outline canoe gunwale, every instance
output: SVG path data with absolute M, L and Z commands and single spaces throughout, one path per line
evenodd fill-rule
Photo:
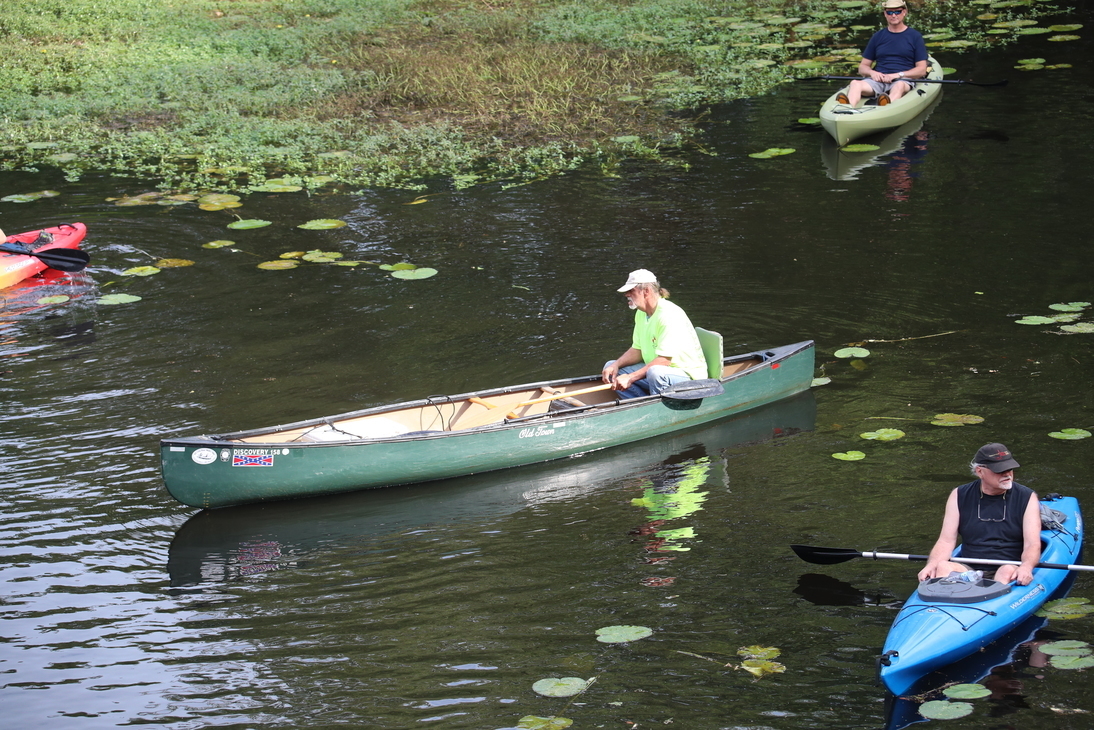
M 397 436 L 362 438 L 356 437 L 343 440 L 315 442 L 253 441 L 245 440 L 264 435 L 272 435 L 300 429 L 317 428 L 341 421 L 405 410 L 466 402 L 471 397 L 481 398 L 537 390 L 544 386 L 555 387 L 601 382 L 599 374 L 517 385 L 453 395 L 436 395 L 417 400 L 384 405 L 270 427 L 191 437 L 168 437 L 161 439 L 161 448 L 168 446 L 224 446 L 233 445 L 257 448 L 267 446 L 306 448 L 340 447 L 373 443 L 386 443 L 454 437 L 523 426 L 529 422 L 543 419 L 564 420 L 594 416 L 596 410 L 624 411 L 660 402 L 662 396 L 652 395 L 564 410 L 533 414 L 513 419 L 506 419 L 474 428 L 415 432 Z M 807 340 L 789 345 L 764 349 L 723 358 L 723 366 L 752 359 L 761 360 L 756 365 L 717 379 L 724 385 L 755 373 L 764 367 L 779 362 L 815 345 L 812 340 Z

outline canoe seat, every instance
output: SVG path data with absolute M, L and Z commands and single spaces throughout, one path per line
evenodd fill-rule
M 724 356 L 723 351 L 723 337 L 718 333 L 695 326 L 695 331 L 699 339 L 707 365 L 707 378 L 717 379 L 722 377 Z
M 336 425 L 330 424 L 319 426 L 301 435 L 299 440 L 316 442 L 343 441 L 358 439 L 368 439 L 385 438 L 403 435 L 410 432 L 409 428 L 391 419 L 380 417 L 373 417 L 356 421 L 345 421 Z

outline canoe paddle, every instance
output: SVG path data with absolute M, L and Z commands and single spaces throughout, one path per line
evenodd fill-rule
M 997 87 L 1006 86 L 1009 81 L 1005 79 L 999 82 L 987 83 L 980 83 L 972 81 L 951 79 L 940 79 L 923 78 L 919 79 L 909 79 L 917 83 L 954 84 L 964 84 L 983 87 Z M 864 77 L 854 76 L 821 75 L 820 76 L 804 78 L 801 80 L 845 80 L 849 81 L 862 80 Z
M 50 268 L 65 272 L 77 272 L 83 270 L 89 263 L 90 257 L 86 252 L 74 249 L 56 248 L 37 252 L 23 247 L 18 244 L 4 243 L 0 245 L 0 252 L 31 256 L 39 259 Z
M 841 563 L 860 557 L 879 559 L 891 559 L 915 561 L 927 561 L 930 556 L 872 552 L 862 552 L 851 549 L 818 547 L 802 545 L 792 545 L 790 546 L 799 557 L 807 562 L 824 565 Z M 955 556 L 954 561 L 966 564 L 985 565 L 1019 565 L 1020 561 L 966 558 L 961 556 Z M 1034 567 L 1043 568 L 1094 572 L 1094 566 L 1047 563 L 1041 562 Z

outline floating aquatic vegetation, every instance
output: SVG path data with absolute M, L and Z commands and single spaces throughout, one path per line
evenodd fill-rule
M 55 295 L 38 298 L 37 303 L 43 305 L 62 303 L 66 301 L 69 301 L 70 297 L 66 295 Z
M 25 203 L 30 202 L 44 198 L 49 198 L 59 196 L 59 192 L 51 190 L 43 190 L 38 192 L 19 194 L 13 194 L 2 197 L 0 201 L 7 202 Z
M 838 350 L 833 353 L 835 357 L 844 359 L 847 358 L 864 358 L 870 356 L 870 351 L 864 348 L 858 347 L 846 347 Z
M 263 262 L 257 265 L 257 268 L 267 270 L 286 270 L 295 268 L 299 266 L 299 262 L 291 259 L 287 260 L 283 259 L 281 260 L 269 261 Z
M 226 240 L 216 240 L 214 241 L 208 242 L 202 245 L 203 248 L 213 249 L 227 247 L 236 245 L 234 241 Z
M 971 683 L 964 683 L 951 686 L 943 690 L 943 694 L 950 699 L 977 699 L 987 697 L 991 695 L 991 690 L 981 684 Z
M 1048 642 L 1038 647 L 1041 652 L 1051 656 L 1050 665 L 1060 669 L 1084 669 L 1094 666 L 1094 656 L 1090 645 L 1086 642 L 1075 640 L 1060 640 L 1062 641 Z
M 807 118 L 800 118 L 796 121 L 801 124 L 812 125 L 819 125 L 821 120 L 817 117 L 811 117 Z
M 1052 32 L 1048 28 L 1040 27 L 1030 27 L 1026 28 L 1017 29 L 1016 34 L 1023 35 L 1032 35 L 1043 34 Z
M 1064 35 L 1056 35 L 1049 38 L 1047 40 L 1055 42 L 1063 42 L 1075 40 L 1079 40 L 1081 36 L 1075 35 L 1070 35 L 1066 34 Z
M 868 440 L 891 441 L 899 439 L 905 436 L 905 432 L 898 429 L 888 428 L 883 428 L 875 431 L 862 433 L 860 437 Z
M 748 157 L 759 159 L 768 159 L 774 157 L 791 154 L 797 151 L 793 148 L 770 148 L 761 152 L 751 153 Z
M 327 231 L 334 228 L 345 228 L 347 223 L 343 220 L 339 220 L 335 218 L 318 218 L 300 224 L 297 228 L 301 228 L 307 231 Z
M 1094 613 L 1094 606 L 1089 604 L 1089 599 L 1080 597 L 1068 597 L 1047 602 L 1036 612 L 1036 616 L 1052 619 L 1073 619 L 1082 618 Z
M 191 260 L 176 258 L 159 259 L 154 266 L 160 269 L 166 268 L 185 267 L 194 265 L 196 263 Z
M 533 684 L 532 690 L 541 695 L 551 697 L 570 697 L 584 692 L 592 682 L 576 677 L 557 678 L 551 677 L 539 680 Z
M 935 414 L 931 422 L 932 425 L 941 426 L 962 426 L 982 423 L 985 419 L 979 416 L 968 414 L 945 413 Z
M 755 645 L 753 646 L 739 648 L 737 653 L 744 658 L 739 668 L 748 672 L 758 678 L 762 677 L 768 674 L 781 673 L 785 672 L 786 668 L 782 663 L 771 661 L 782 653 L 777 647 L 766 647 Z
M 140 266 L 128 269 L 121 272 L 121 276 L 149 276 L 160 273 L 160 268 L 153 266 Z
M 1037 25 L 1037 21 L 1028 19 L 1018 19 L 1016 20 L 1004 21 L 993 24 L 993 27 L 1000 28 L 1017 28 Z
M 307 261 L 317 263 L 329 263 L 334 262 L 344 257 L 344 254 L 337 252 L 326 252 L 318 250 L 313 250 L 304 253 L 300 258 Z
M 811 381 L 811 387 L 817 387 L 829 384 L 831 383 L 831 377 L 819 377 L 815 378 Z
M 844 461 L 852 461 L 863 460 L 867 455 L 862 451 L 852 450 L 845 452 L 832 453 L 832 457 Z
M 242 203 L 239 196 L 230 194 L 210 193 L 201 196 L 197 199 L 198 207 L 203 210 L 208 211 L 214 211 L 232 208 L 241 207 Z
M 267 180 L 264 184 L 256 186 L 252 186 L 248 189 L 253 192 L 285 193 L 290 192 L 297 192 L 303 190 L 302 186 L 294 184 L 289 184 L 285 182 L 277 180 Z
M 1063 325 L 1060 329 L 1069 333 L 1094 333 L 1094 323 L 1088 322 L 1081 322 L 1081 323 L 1070 325 Z
M 113 305 L 130 303 L 140 301 L 141 297 L 134 295 L 123 293 L 103 295 L 97 301 L 98 304 L 107 305 Z
M 1037 325 L 1052 324 L 1056 322 L 1055 318 L 1037 315 L 1029 315 L 1015 321 L 1016 324 L 1029 325 Z
M 1054 668 L 1063 669 L 1086 669 L 1094 667 L 1094 655 L 1057 655 L 1052 657 L 1050 663 Z
M 1048 435 L 1053 438 L 1061 440 L 1078 440 L 1091 437 L 1092 433 L 1086 429 L 1078 428 L 1065 428 L 1058 431 L 1050 432 Z
M 1068 312 L 1079 312 L 1089 307 L 1092 303 L 1088 302 L 1078 301 L 1079 302 L 1060 303 L 1056 303 L 1049 305 L 1049 308 L 1057 311 Z
M 919 712 L 924 718 L 936 720 L 953 719 L 964 717 L 972 713 L 973 709 L 973 705 L 966 702 L 953 702 L 942 700 L 933 700 L 925 703 L 919 707 Z
M 1048 27 L 1049 30 L 1054 32 L 1065 33 L 1078 30 L 1082 28 L 1083 24 L 1059 24 L 1057 25 L 1052 25 Z
M 396 269 L 391 275 L 397 279 L 427 279 L 432 276 L 437 276 L 437 269 L 423 266 L 419 268 L 405 269 Z
M 240 230 L 255 229 L 272 225 L 273 222 L 259 219 L 241 219 L 228 224 L 227 228 Z
M 653 634 L 653 630 L 647 627 L 631 625 L 616 625 L 596 629 L 597 641 L 603 643 L 626 643 L 649 637 Z
M 876 145 L 861 143 L 854 144 L 849 144 L 842 147 L 840 151 L 849 152 L 872 152 L 877 151 L 881 148 Z
M 520 730 L 563 730 L 570 727 L 573 723 L 573 719 L 552 716 L 548 717 L 543 717 L 528 715 L 521 718 L 516 727 Z

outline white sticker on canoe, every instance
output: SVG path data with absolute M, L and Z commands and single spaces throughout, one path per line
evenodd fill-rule
M 207 448 L 199 448 L 192 453 L 192 460 L 196 463 L 202 465 L 207 465 L 215 462 L 217 458 L 217 454 L 213 449 Z
M 274 464 L 274 456 L 282 453 L 282 449 L 254 448 L 256 449 L 232 449 L 231 464 L 234 467 L 272 467 Z M 284 452 L 288 452 L 287 448 Z

